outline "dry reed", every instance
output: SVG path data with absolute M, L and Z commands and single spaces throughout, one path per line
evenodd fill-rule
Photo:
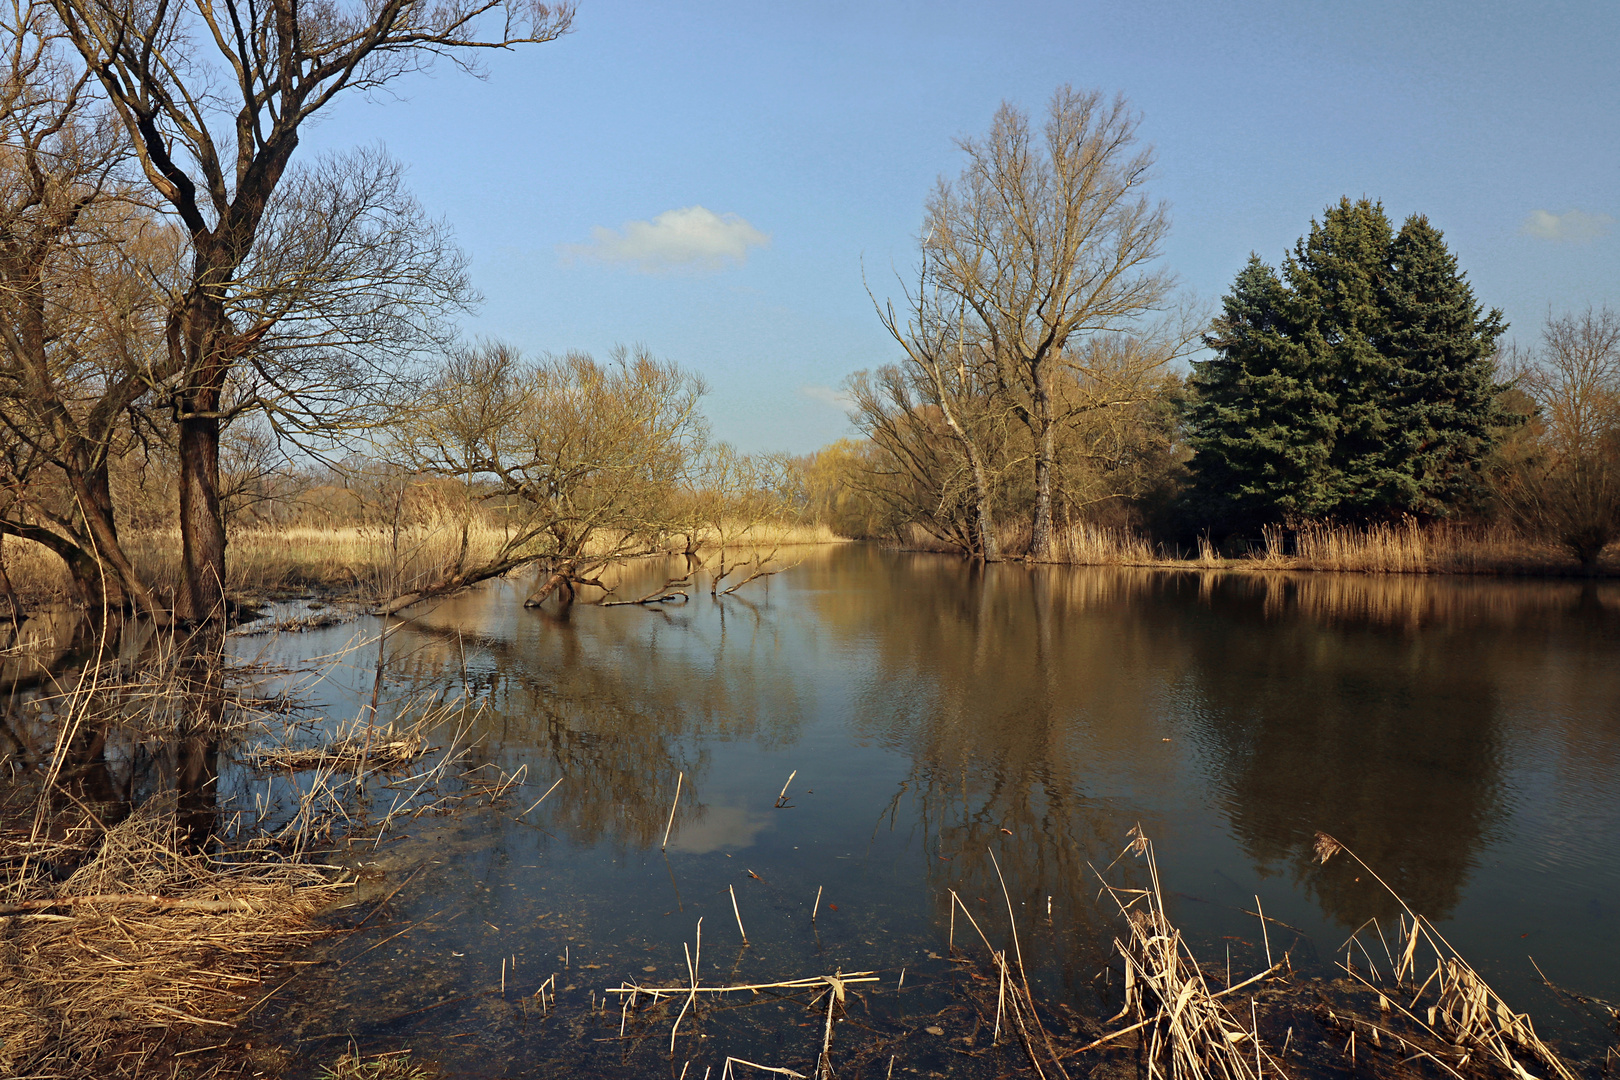
M 1265 1080 L 1267 1076 L 1286 1077 L 1280 1066 L 1262 1044 L 1252 1010 L 1249 1024 L 1234 1013 L 1224 998 L 1281 971 L 1281 962 L 1242 982 L 1213 991 L 1181 935 L 1168 919 L 1152 844 L 1138 828 L 1132 830 L 1132 840 L 1114 863 L 1133 853 L 1145 859 L 1150 884 L 1146 889 L 1102 884 L 1128 925 L 1129 939 L 1114 941 L 1124 965 L 1124 1004 L 1113 1020 L 1135 1019 L 1130 1023 L 1081 1049 L 1088 1050 L 1133 1033 L 1138 1033 L 1148 1077 L 1166 1080 Z
M 1554 544 L 1530 539 L 1504 527 L 1473 527 L 1441 523 L 1425 525 L 1410 519 L 1397 523 L 1380 523 L 1360 528 L 1312 523 L 1293 532 L 1293 552 L 1288 551 L 1288 534 L 1276 527 L 1266 528 L 1261 546 L 1250 554 L 1250 559 L 1268 567 L 1325 571 L 1401 574 L 1496 574 L 1530 572 L 1556 572 L 1574 567 L 1568 557 Z
M 255 987 L 289 952 L 326 932 L 311 928 L 310 917 L 351 883 L 342 870 L 320 864 L 311 854 L 319 839 L 380 839 L 393 821 L 459 805 L 469 798 L 500 800 L 522 781 L 489 765 L 457 773 L 471 725 L 464 707 L 431 698 L 394 703 L 400 726 L 376 725 L 367 713 L 314 747 L 290 742 L 300 709 L 288 690 L 267 699 L 249 693 L 255 678 L 296 675 L 225 663 L 216 636 L 212 654 L 172 634 L 147 642 L 140 657 L 96 661 L 33 692 L 25 772 L 35 782 L 0 790 L 9 799 L 0 810 L 0 1002 L 0 1076 L 72 1078 L 138 1076 L 210 1047 L 181 1047 L 199 1032 L 222 1044 L 263 997 Z M 211 754 L 272 770 L 262 783 L 245 784 L 221 801 L 219 777 L 197 790 L 176 791 L 160 780 L 158 794 L 135 803 L 81 801 L 68 762 L 81 753 L 82 733 L 130 739 L 150 752 L 115 756 L 146 761 L 184 743 L 206 743 Z M 385 778 L 427 755 L 427 730 L 454 727 L 448 747 L 412 774 Z M 250 1062 L 214 1057 L 189 1059 L 197 1075 Z
M 231 595 L 298 595 L 320 592 L 368 601 L 415 591 L 443 578 L 463 557 L 469 565 L 494 559 L 509 535 L 499 522 L 479 518 L 468 526 L 466 554 L 462 552 L 461 524 L 447 520 L 413 523 L 396 530 L 382 526 L 338 525 L 328 527 L 292 526 L 232 530 L 229 540 L 226 586 Z M 34 605 L 70 597 L 71 583 L 62 560 L 35 543 L 8 537 L 3 549 L 4 564 L 23 601 Z M 178 532 L 131 531 L 123 535 L 123 544 L 139 576 L 160 596 L 172 596 L 180 582 Z M 727 544 L 739 548 L 776 548 L 846 542 L 826 526 L 803 523 L 760 523 L 726 533 Z M 713 547 L 718 537 L 704 532 L 696 538 L 701 550 Z M 677 554 L 686 542 L 672 539 L 668 550 Z
M 1169 551 L 1129 528 L 1101 526 L 1086 522 L 1054 527 L 1050 554 L 1040 561 L 1070 565 L 1314 571 L 1393 574 L 1514 575 L 1560 575 L 1576 572 L 1577 565 L 1559 545 L 1500 526 L 1471 526 L 1445 523 L 1421 524 L 1411 519 L 1397 523 L 1378 523 L 1363 527 L 1312 522 L 1293 530 L 1267 525 L 1258 541 L 1231 557 L 1221 555 L 1207 535 L 1198 537 L 1192 552 Z M 1030 550 L 1030 529 L 1026 523 L 998 529 L 1002 550 L 1010 555 Z M 946 552 L 955 549 L 913 527 L 902 545 L 908 549 Z M 1611 554 L 1600 563 L 1600 573 L 1620 574 L 1620 555 Z
M 191 1032 L 228 1033 L 238 1025 L 230 1017 L 249 1008 L 272 959 L 320 935 L 308 927 L 308 917 L 351 883 L 329 867 L 290 861 L 232 862 L 205 855 L 183 855 L 173 801 L 149 801 L 121 823 L 100 832 L 93 851 L 64 882 L 43 873 L 9 881 L 11 903 L 0 918 L 0 1001 L 0 1073 L 11 1076 L 112 1077 L 144 1075 L 158 1053 Z M 48 855 L 75 857 L 83 852 L 64 849 L 35 856 Z
M 1364 959 L 1371 955 L 1356 932 L 1346 941 L 1346 958 L 1340 965 L 1354 983 L 1377 995 L 1380 1012 L 1395 1012 L 1416 1028 L 1433 1049 L 1413 1048 L 1455 1076 L 1477 1058 L 1493 1062 L 1520 1080 L 1535 1080 L 1519 1057 L 1537 1062 L 1559 1080 L 1578 1080 L 1575 1071 L 1536 1032 L 1529 1016 L 1513 1010 L 1425 917 L 1414 912 L 1377 872 L 1336 839 L 1319 831 L 1314 847 L 1321 863 L 1341 853 L 1354 861 L 1398 902 L 1403 910 L 1393 949 L 1379 933 L 1388 963 L 1393 996 L 1369 963 L 1365 975 L 1353 962 L 1353 949 L 1360 949 Z M 1357 1024 L 1395 1039 L 1404 1050 L 1406 1040 L 1366 1021 L 1350 1020 L 1353 1033 Z
M 1068 1078 L 1062 1059 L 1040 1019 L 1024 965 L 1011 899 L 994 853 L 990 852 L 1006 906 L 1014 956 L 1010 962 L 1006 950 L 995 949 L 971 912 L 955 891 L 950 889 L 952 920 L 951 938 L 954 943 L 954 914 L 959 907 L 987 951 L 998 976 L 998 987 L 992 1043 L 999 1042 L 1004 1016 L 1010 1029 L 1015 1032 L 1036 1075 L 1044 1080 L 1050 1076 Z
M 354 771 L 369 767 L 381 771 L 404 768 L 429 750 L 428 741 L 417 723 L 412 730 L 396 731 L 392 726 L 375 729 L 357 724 L 356 729 L 317 746 L 307 747 L 282 746 L 254 750 L 245 755 L 245 762 L 259 770 L 305 771 L 328 767 L 346 771 Z

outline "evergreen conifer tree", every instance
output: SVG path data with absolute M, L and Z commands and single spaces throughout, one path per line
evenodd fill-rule
M 1337 429 L 1336 400 L 1320 366 L 1314 364 L 1292 317 L 1293 297 L 1275 272 L 1255 255 L 1238 276 L 1205 343 L 1217 351 L 1217 359 L 1195 365 L 1190 419 L 1199 491 L 1210 499 L 1214 513 L 1235 526 L 1282 514 L 1314 517 L 1331 507 L 1331 497 L 1321 484 Z
M 1484 487 L 1480 469 L 1502 430 L 1520 417 L 1504 413 L 1494 359 L 1496 343 L 1507 327 L 1500 309 L 1485 310 L 1475 302 L 1472 289 L 1437 230 L 1423 216 L 1410 217 L 1393 241 L 1384 302 L 1390 328 L 1383 349 L 1396 371 L 1390 405 L 1396 437 L 1389 441 L 1387 469 L 1399 475 L 1400 483 L 1386 495 L 1386 501 L 1418 514 L 1436 516 L 1479 499 Z
M 1363 520 L 1408 514 L 1440 516 L 1467 499 L 1476 486 L 1478 468 L 1503 424 L 1492 356 L 1505 325 L 1499 311 L 1484 313 L 1438 231 L 1417 215 L 1394 233 L 1380 203 L 1343 199 L 1296 244 L 1280 275 L 1251 255 L 1205 340 L 1216 356 L 1194 365 L 1189 430 L 1196 489 L 1207 513 L 1226 528 L 1247 528 L 1266 521 L 1328 517 Z

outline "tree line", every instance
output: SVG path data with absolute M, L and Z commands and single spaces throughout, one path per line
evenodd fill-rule
M 449 485 L 462 502 L 462 555 L 398 605 L 537 563 L 548 570 L 531 601 L 572 596 L 614 558 L 677 550 L 806 513 L 855 536 L 901 536 L 913 529 L 973 558 L 1050 557 L 1065 526 L 1102 523 L 1238 543 L 1271 523 L 1503 517 L 1562 542 L 1589 567 L 1620 529 L 1620 322 L 1607 308 L 1550 319 L 1538 349 L 1503 349 L 1504 317 L 1480 306 L 1439 231 L 1419 215 L 1394 228 L 1377 202 L 1331 205 L 1277 269 L 1251 258 L 1213 319 L 1183 301 L 1160 259 L 1169 212 L 1147 192 L 1154 162 L 1126 100 L 1062 87 L 1039 120 L 1004 104 L 984 136 L 959 141 L 965 167 L 927 197 L 916 265 L 889 300 L 868 289 L 897 359 L 849 381 L 860 437 L 795 463 L 780 455 L 742 455 L 712 440 L 700 409 L 702 381 L 642 349 L 528 358 L 499 341 L 464 342 L 458 322 L 479 301 L 449 228 L 423 211 L 381 148 L 300 157 L 302 128 L 343 96 L 374 91 L 443 57 L 476 74 L 480 50 L 553 42 L 571 29 L 573 8 L 515 0 L 391 1 L 355 6 L 165 4 L 152 9 L 93 0 L 31 0 L 0 18 L 0 532 L 55 552 L 85 603 L 200 621 L 224 618 L 229 514 L 269 493 L 289 462 L 343 463 Z M 161 596 L 127 555 L 120 533 L 130 528 L 178 527 L 180 587 Z M 476 513 L 502 522 L 499 550 L 473 552 L 464 539 Z
M 462 555 L 393 607 L 538 562 L 550 568 L 536 601 L 558 591 L 568 597 L 613 558 L 674 547 L 692 552 L 700 537 L 778 518 L 790 503 L 791 471 L 779 455 L 741 455 L 712 440 L 698 408 L 702 382 L 643 350 L 530 358 L 499 342 L 462 342 L 458 322 L 479 301 L 448 227 L 425 213 L 404 183 L 400 166 L 375 146 L 313 158 L 297 153 L 302 131 L 338 99 L 375 92 L 442 59 L 476 76 L 481 51 L 553 42 L 572 28 L 573 6 L 521 0 L 380 0 L 376 3 L 215 5 L 201 0 L 149 6 L 99 0 L 33 0 L 0 14 L 0 535 L 34 542 L 62 557 L 83 603 L 205 623 L 226 617 L 226 557 L 231 513 L 287 493 L 295 475 L 330 466 L 342 472 L 450 483 L 461 499 Z M 120 533 L 130 528 L 179 528 L 180 587 L 160 596 L 127 554 Z M 505 539 L 494 552 L 469 550 L 467 528 L 477 516 L 499 519 Z
M 897 362 L 855 375 L 847 385 L 860 438 L 830 446 L 805 463 L 814 502 L 848 534 L 903 537 L 916 532 L 974 558 L 1052 558 L 1056 523 L 1128 526 L 1176 543 L 1209 542 L 1239 550 L 1271 526 L 1503 520 L 1562 545 L 1588 570 L 1620 531 L 1620 317 L 1607 308 L 1549 317 L 1536 348 L 1504 346 L 1504 313 L 1482 306 L 1439 229 L 1419 213 L 1395 228 L 1381 204 L 1366 198 L 1329 205 L 1277 268 L 1252 255 L 1211 319 L 1176 302 L 1174 280 L 1157 266 L 1169 216 L 1145 191 L 1153 154 L 1137 146 L 1138 119 L 1123 99 L 1061 88 L 1037 125 L 1026 112 L 1004 104 L 984 137 L 959 141 L 965 164 L 958 178 L 941 180 L 925 204 L 916 268 L 894 300 L 876 301 L 879 319 L 899 347 Z

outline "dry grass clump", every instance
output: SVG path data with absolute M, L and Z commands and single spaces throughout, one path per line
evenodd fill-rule
M 185 854 L 173 800 L 148 802 L 116 826 L 104 830 L 85 819 L 68 830 L 73 842 L 21 850 L 7 842 L 5 901 L 0 908 L 0 1074 L 19 1077 L 131 1077 L 144 1075 L 158 1057 L 195 1034 L 226 1035 L 237 1025 L 224 1017 L 250 1007 L 272 958 L 322 932 L 308 928 L 309 917 L 349 884 L 321 865 L 275 861 L 232 863 L 202 854 Z M 83 837 L 87 829 L 100 834 L 89 851 Z M 77 861 L 65 880 L 57 875 Z
M 1336 839 L 1319 831 L 1314 846 L 1321 863 L 1343 852 L 1357 863 L 1395 898 L 1404 911 L 1392 950 L 1379 932 L 1392 982 L 1385 983 L 1356 932 L 1346 943 L 1346 957 L 1341 966 L 1352 980 L 1376 994 L 1381 1014 L 1395 1013 L 1417 1031 L 1418 1041 L 1430 1043 L 1436 1049 L 1420 1052 L 1454 1075 L 1473 1064 L 1493 1063 L 1520 1080 L 1535 1080 L 1520 1058 L 1536 1063 L 1558 1080 L 1577 1080 L 1575 1071 L 1535 1031 L 1529 1015 L 1514 1011 L 1456 951 L 1426 918 L 1412 911 L 1376 872 Z M 1364 974 L 1353 961 L 1357 949 L 1366 962 Z M 1377 1035 L 1388 1031 L 1365 1021 L 1359 1022 Z
M 1124 1006 L 1112 1020 L 1134 1018 L 1135 1022 L 1092 1043 L 1085 1050 L 1139 1031 L 1147 1076 L 1172 1080 L 1265 1080 L 1266 1076 L 1286 1077 L 1281 1068 L 1262 1044 L 1254 1011 L 1244 1018 L 1233 1011 L 1227 997 L 1282 970 L 1285 963 L 1277 963 L 1256 976 L 1218 991 L 1213 990 L 1179 932 L 1168 920 L 1152 844 L 1137 828 L 1121 857 L 1134 853 L 1145 858 L 1150 880 L 1149 888 L 1130 888 L 1104 883 L 1104 888 L 1127 921 L 1129 939 L 1114 941 L 1124 964 Z
M 352 1045 L 342 1057 L 320 1069 L 315 1080 L 435 1080 L 444 1074 L 438 1069 L 413 1063 L 409 1050 L 395 1051 L 363 1056 Z
M 428 740 L 418 724 L 400 732 L 391 726 L 375 728 L 358 725 L 352 730 L 321 745 L 306 747 L 281 746 L 255 750 L 245 756 L 245 761 L 256 769 L 298 771 L 322 769 L 348 771 L 367 769 L 386 770 L 406 767 L 429 750 Z

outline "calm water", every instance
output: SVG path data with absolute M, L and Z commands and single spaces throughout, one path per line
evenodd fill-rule
M 527 775 L 514 807 L 418 821 L 375 855 L 389 910 L 287 989 L 268 1023 L 310 1068 L 352 1039 L 366 1052 L 409 1047 L 460 1075 L 487 1076 L 702 1074 L 731 1055 L 811 1073 L 823 1034 L 822 1007 L 743 995 L 686 1020 L 671 1055 L 669 1013 L 629 1020 L 591 1008 L 624 979 L 678 984 L 701 917 L 703 982 L 761 982 L 872 968 L 881 974 L 835 1031 L 831 1056 L 841 1075 L 971 1071 L 996 1066 L 957 1052 L 974 1033 L 948 949 L 948 890 L 956 889 L 999 948 L 1009 941 L 993 851 L 1011 896 L 1037 996 L 1093 1018 L 1113 1009 L 1099 976 L 1117 923 L 1097 900 L 1097 876 L 1138 824 L 1154 841 L 1172 912 L 1201 958 L 1251 971 L 1264 965 L 1255 896 L 1274 919 L 1269 945 L 1322 974 L 1351 930 L 1399 909 L 1349 861 L 1313 862 L 1312 835 L 1322 829 L 1343 840 L 1439 927 L 1507 998 L 1565 1036 L 1579 1029 L 1538 985 L 1528 955 L 1562 986 L 1615 1001 L 1620 989 L 1620 587 L 1566 583 L 972 567 L 950 558 L 833 548 L 722 603 L 703 593 L 669 610 L 579 607 L 565 620 L 520 608 L 524 583 L 468 593 L 425 612 L 390 638 L 387 697 L 440 686 L 480 705 L 478 758 Z M 378 625 L 368 621 L 240 646 L 279 662 L 331 651 Z M 333 716 L 351 716 L 372 688 L 369 654 L 335 671 L 317 691 Z M 530 994 L 556 972 L 557 1005 L 544 1015 Z M 679 772 L 685 781 L 666 853 L 659 850 Z M 520 814 L 561 775 L 563 782 L 539 808 Z M 752 945 L 742 948 L 731 889 Z M 787 808 L 773 806 L 792 771 Z

